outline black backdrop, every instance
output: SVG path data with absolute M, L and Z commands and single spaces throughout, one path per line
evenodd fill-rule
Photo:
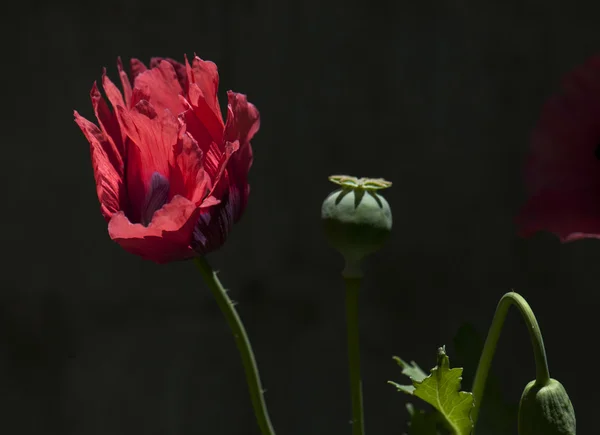
M 395 184 L 385 194 L 394 212 L 394 229 L 392 241 L 370 261 L 361 301 L 363 371 L 367 429 L 372 434 L 401 434 L 405 399 L 385 382 L 401 375 L 391 358 L 394 353 L 433 367 L 436 347 L 446 343 L 453 357 L 452 339 L 459 325 L 468 320 L 485 334 L 498 298 L 512 287 L 529 298 L 544 331 L 552 375 L 566 385 L 577 411 L 580 433 L 596 433 L 599 400 L 593 377 L 596 343 L 600 242 L 586 241 L 563 245 L 546 233 L 525 241 L 516 237 L 513 219 L 523 199 L 521 167 L 531 129 L 543 101 L 556 90 L 561 74 L 600 49 L 597 14 L 592 2 L 530 1 L 482 2 L 463 0 L 428 2 L 371 2 L 258 0 L 149 2 L 137 0 L 38 4 L 23 0 L 5 7 L 2 20 L 2 176 L 0 331 L 0 431 L 13 434 L 257 434 L 236 349 L 214 301 L 190 262 L 157 266 L 127 253 L 110 241 L 96 198 L 87 142 L 72 120 L 73 108 L 92 120 L 88 91 L 104 65 L 116 81 L 116 58 L 197 55 L 219 64 L 222 96 L 227 88 L 246 93 L 261 111 L 263 126 L 253 142 L 255 152 L 249 208 L 222 250 L 209 258 L 236 300 L 255 346 L 274 423 L 279 434 L 341 434 L 350 432 L 340 257 L 326 246 L 319 226 L 320 203 L 333 186 L 325 178 L 332 173 L 385 177 Z M 535 372 L 524 326 L 516 314 L 510 314 L 494 365 L 505 393 L 514 402 Z

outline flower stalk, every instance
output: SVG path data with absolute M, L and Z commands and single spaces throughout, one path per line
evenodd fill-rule
M 217 275 L 204 257 L 196 257 L 194 261 L 203 278 L 212 292 L 214 297 L 224 316 L 231 330 L 241 357 L 250 394 L 251 400 L 258 425 L 261 431 L 262 435 L 275 435 L 275 431 L 271 423 L 263 393 L 264 393 L 257 364 L 251 344 L 242 321 L 237 312 L 232 301 L 227 294 L 226 290 L 222 285 Z
M 546 386 L 550 381 L 550 377 L 546 354 L 544 346 L 542 334 L 535 316 L 530 306 L 522 296 L 515 292 L 508 292 L 499 301 L 480 359 L 473 384 L 474 407 L 471 413 L 473 425 L 473 435 L 474 435 L 479 412 L 484 394 L 486 382 L 503 325 L 510 306 L 513 305 L 517 307 L 526 324 L 529 333 L 534 355 L 536 368 L 536 383 L 541 387 Z
M 360 286 L 362 278 L 358 277 L 346 276 L 344 278 L 346 286 L 346 307 L 348 356 L 352 410 L 352 431 L 353 435 L 364 435 L 364 418 L 362 388 L 362 383 L 360 371 L 359 323 L 358 322 L 358 298 Z

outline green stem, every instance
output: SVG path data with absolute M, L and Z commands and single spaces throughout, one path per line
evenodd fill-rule
M 358 319 L 358 298 L 361 281 L 361 277 L 352 277 L 344 276 L 346 287 L 346 309 L 347 331 L 347 338 L 349 369 L 352 406 L 352 431 L 353 435 L 364 435 L 364 419 L 362 389 L 362 384 L 360 370 L 359 328 Z
M 205 281 L 212 292 L 217 302 L 231 329 L 242 360 L 250 393 L 252 403 L 258 424 L 263 435 L 275 435 L 269 416 L 264 398 L 259 372 L 252 348 L 248 337 L 242 322 L 235 308 L 233 303 L 227 294 L 216 274 L 204 257 L 197 257 L 194 261 Z
M 474 407 L 471 413 L 471 417 L 473 422 L 473 434 L 475 434 L 475 429 L 488 375 L 497 344 L 508 310 L 511 305 L 515 305 L 519 310 L 525 322 L 529 332 L 535 360 L 536 372 L 536 383 L 541 386 L 545 386 L 549 382 L 550 377 L 546 355 L 541 331 L 535 316 L 531 308 L 524 298 L 515 292 L 509 292 L 502 297 L 499 302 L 486 340 L 473 383 Z

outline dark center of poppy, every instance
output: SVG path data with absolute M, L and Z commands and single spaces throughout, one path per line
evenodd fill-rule
M 149 225 L 155 212 L 161 208 L 167 202 L 168 198 L 170 185 L 168 179 L 159 173 L 158 172 L 154 172 L 151 177 L 149 189 L 141 211 L 141 221 L 142 225 L 147 226 Z
M 594 154 L 596 158 L 596 159 L 600 160 L 600 144 L 598 144 L 595 149 Z

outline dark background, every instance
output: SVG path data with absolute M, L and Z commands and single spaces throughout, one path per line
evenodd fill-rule
M 597 433 L 598 394 L 595 377 L 600 241 L 585 241 L 563 245 L 546 233 L 525 241 L 516 237 L 513 219 L 523 201 L 521 168 L 532 126 L 545 99 L 557 89 L 561 75 L 600 49 L 597 11 L 592 2 L 532 1 L 482 2 L 463 0 L 428 2 L 371 2 L 258 0 L 152 2 L 131 0 L 68 4 L 19 1 L 4 11 L 2 27 L 2 184 L 0 304 L 0 432 L 13 434 L 110 435 L 257 434 L 239 358 L 227 327 L 200 276 L 189 262 L 158 266 L 127 253 L 109 239 L 95 193 L 88 144 L 73 121 L 73 108 L 93 120 L 89 91 L 105 65 L 116 82 L 116 58 L 197 55 L 219 64 L 222 97 L 227 88 L 246 93 L 262 114 L 262 128 L 253 142 L 255 152 L 249 208 L 224 247 L 209 258 L 236 300 L 255 347 L 274 424 L 279 434 L 350 434 L 341 258 L 325 245 L 319 222 L 320 203 L 334 187 L 326 179 L 332 173 L 383 177 L 395 183 L 385 194 L 394 212 L 392 241 L 370 261 L 361 302 L 363 373 L 367 429 L 370 434 L 399 434 L 404 428 L 406 399 L 385 382 L 402 376 L 391 355 L 417 360 L 425 369 L 434 366 L 436 347 L 446 343 L 453 363 L 453 337 L 462 322 L 472 322 L 482 336 L 487 331 L 498 297 L 513 287 L 530 301 L 543 329 L 552 375 L 567 387 L 577 412 L 579 433 Z M 517 402 L 525 383 L 535 377 L 525 326 L 514 312 L 509 316 L 494 366 L 508 401 Z

